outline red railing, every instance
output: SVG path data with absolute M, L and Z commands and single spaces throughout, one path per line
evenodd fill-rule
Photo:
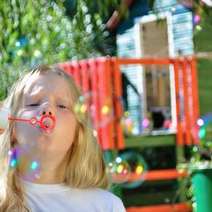
M 120 65 L 168 65 L 173 66 L 175 81 L 176 111 L 177 116 L 176 143 L 178 145 L 187 145 L 198 144 L 198 128 L 196 121 L 199 116 L 199 111 L 198 88 L 197 84 L 196 61 L 195 57 L 171 58 L 126 58 L 104 57 L 100 58 L 67 62 L 59 65 L 67 72 L 72 75 L 77 84 L 81 87 L 83 94 L 92 96 L 87 103 L 91 105 L 95 110 L 91 112 L 94 125 L 98 133 L 98 140 L 103 149 L 103 150 L 116 149 L 124 149 L 124 139 L 121 126 L 122 108 L 122 91 Z

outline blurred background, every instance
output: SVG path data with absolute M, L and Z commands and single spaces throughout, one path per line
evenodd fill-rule
M 0 102 L 5 99 L 11 86 L 23 73 L 39 64 L 57 64 L 72 76 L 84 93 L 76 108 L 82 113 L 86 110 L 90 111 L 94 129 L 94 133 L 103 150 L 109 173 L 113 182 L 110 190 L 122 198 L 128 212 L 167 211 L 187 211 L 212 212 L 212 172 L 211 168 L 212 136 L 212 108 L 211 95 L 212 85 L 211 81 L 212 73 L 212 0 L 206 0 L 62 0 L 11 0 L 7 1 L 3 0 L 0 4 Z M 0 134 L 4 131 L 0 126 Z

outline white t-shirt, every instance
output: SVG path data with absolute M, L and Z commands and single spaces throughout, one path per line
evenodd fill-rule
M 23 183 L 25 188 L 25 194 L 26 202 L 29 208 L 34 212 L 126 212 L 122 202 L 118 197 L 107 191 L 102 189 L 82 189 L 70 188 L 63 184 L 37 184 L 29 182 L 24 181 Z

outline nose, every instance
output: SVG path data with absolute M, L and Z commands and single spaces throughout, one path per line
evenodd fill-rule
M 49 104 L 47 104 L 42 108 L 40 116 L 41 115 L 42 116 L 43 115 L 47 115 L 54 116 L 55 115 L 54 108 Z
M 53 115 L 53 113 L 49 110 L 43 110 L 41 115 Z

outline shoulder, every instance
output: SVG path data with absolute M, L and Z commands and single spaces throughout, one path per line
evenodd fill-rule
M 102 196 L 104 198 L 111 199 L 109 200 L 116 201 L 121 201 L 120 198 L 115 195 L 109 191 L 107 190 L 96 188 L 97 189 L 93 189 L 93 192 L 97 194 Z
M 86 200 L 87 204 L 91 204 L 97 208 L 99 209 L 95 211 L 119 212 L 126 212 L 126 211 L 123 204 L 121 199 L 109 191 L 97 188 L 92 188 L 90 189 L 75 189 L 75 197 L 80 199 Z
M 97 200 L 100 202 L 103 202 L 107 204 L 110 204 L 111 208 L 112 206 L 112 211 L 117 212 L 124 212 L 126 211 L 123 204 L 121 199 L 112 193 L 106 190 L 100 189 L 91 189 L 92 192 L 96 199 Z

